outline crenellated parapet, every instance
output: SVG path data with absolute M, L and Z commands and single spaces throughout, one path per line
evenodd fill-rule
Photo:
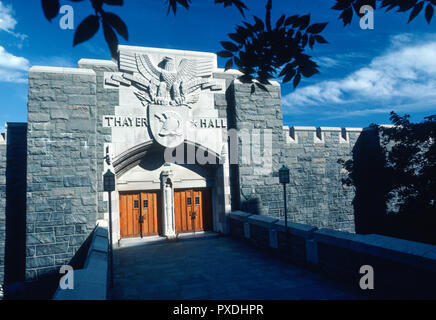
M 347 144 L 355 142 L 356 140 L 364 129 L 362 128 L 351 128 L 329 127 L 323 127 L 301 126 L 292 126 L 294 127 L 283 126 L 283 132 L 285 140 L 287 144 L 323 144 L 327 143 L 332 144 Z

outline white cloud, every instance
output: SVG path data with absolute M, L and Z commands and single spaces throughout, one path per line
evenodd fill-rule
M 21 83 L 26 82 L 26 72 L 29 68 L 29 61 L 25 58 L 16 56 L 6 51 L 4 47 L 0 46 L 0 82 L 12 82 Z
M 5 31 L 13 36 L 21 39 L 22 40 L 26 39 L 27 37 L 26 35 L 14 32 L 17 22 L 15 18 L 13 16 L 14 13 L 11 5 L 8 6 L 4 5 L 0 0 L 0 31 Z
M 2 30 L 11 33 L 14 29 L 17 22 L 13 17 L 13 14 L 12 7 L 3 5 L 1 1 L 0 2 L 0 30 Z
M 0 68 L 26 71 L 29 67 L 29 62 L 26 58 L 22 57 L 15 56 L 12 54 L 6 51 L 4 47 L 0 46 Z
M 299 88 L 283 98 L 284 109 L 285 113 L 294 113 L 297 109 L 301 113 L 317 110 L 341 117 L 340 114 L 352 116 L 367 115 L 373 113 L 387 112 L 400 109 L 406 112 L 413 111 L 417 108 L 421 109 L 436 108 L 434 101 L 436 97 L 436 39 L 434 35 L 425 38 L 425 42 L 415 42 L 411 34 L 403 34 L 392 37 L 390 48 L 380 56 L 373 58 L 368 65 L 357 70 L 340 79 L 322 81 L 317 84 Z M 346 109 L 351 107 L 353 109 L 348 111 Z

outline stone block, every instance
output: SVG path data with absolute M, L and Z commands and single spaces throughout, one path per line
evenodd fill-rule
M 56 241 L 55 236 L 53 232 L 49 232 L 51 233 L 40 233 L 28 234 L 26 240 L 27 245 L 31 245 L 46 244 L 53 243 Z
M 69 243 L 66 242 L 62 243 L 58 243 L 46 245 L 37 245 L 36 248 L 36 255 L 38 256 L 42 256 L 55 254 L 66 253 L 68 248 L 68 244 Z

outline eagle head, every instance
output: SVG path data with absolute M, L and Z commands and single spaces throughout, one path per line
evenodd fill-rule
M 165 70 L 171 72 L 175 71 L 175 62 L 173 58 L 167 56 L 163 58 L 164 71 Z

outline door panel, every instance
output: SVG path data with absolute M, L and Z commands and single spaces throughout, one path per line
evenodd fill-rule
M 174 192 L 175 213 L 176 233 L 192 232 L 199 231 L 212 230 L 212 212 L 210 190 L 208 189 L 194 189 L 192 190 L 179 190 Z
M 158 197 L 156 192 L 140 192 L 136 193 L 120 193 L 120 234 L 121 238 L 137 237 L 141 236 L 141 229 L 140 216 L 142 215 L 143 219 L 142 228 L 142 236 L 149 236 L 158 234 Z

